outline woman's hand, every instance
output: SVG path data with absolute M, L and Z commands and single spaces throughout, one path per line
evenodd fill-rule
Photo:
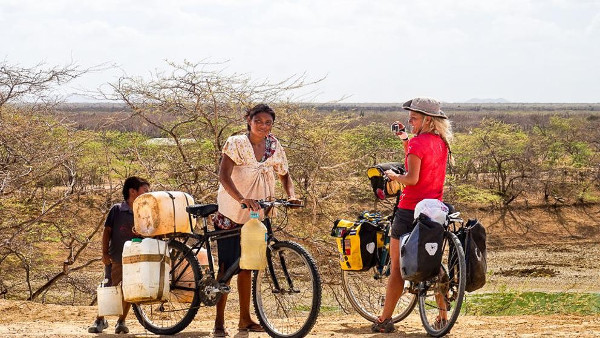
M 244 198 L 240 200 L 240 204 L 242 204 L 246 206 L 246 208 L 250 209 L 252 211 L 259 211 L 261 208 L 259 204 L 253 199 Z
M 299 208 L 303 206 L 303 202 L 300 200 L 294 197 L 289 197 L 287 201 L 294 205 L 288 206 L 292 209 L 296 209 Z
M 393 122 L 399 126 L 399 130 L 394 134 L 398 137 L 403 141 L 407 141 L 409 137 L 408 136 L 405 125 L 398 121 Z
M 384 173 L 390 180 L 394 181 L 398 181 L 398 179 L 400 176 L 401 175 L 396 173 L 392 170 L 390 169 L 384 172 Z

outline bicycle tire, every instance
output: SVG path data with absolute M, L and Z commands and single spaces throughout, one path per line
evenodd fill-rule
M 442 247 L 442 264 L 440 274 L 433 278 L 424 282 L 419 283 L 419 294 L 418 298 L 420 316 L 423 326 L 428 334 L 435 337 L 439 337 L 448 334 L 459 316 L 465 292 L 466 278 L 466 265 L 464 252 L 459 240 L 455 234 L 449 231 L 445 231 L 444 240 Z M 436 321 L 441 311 L 447 311 L 447 322 L 436 325 Z M 445 302 L 446 304 L 446 309 L 442 309 Z M 448 303 L 451 309 L 447 309 Z M 439 297 L 443 294 L 443 299 Z
M 168 245 L 170 254 L 171 262 L 169 296 L 166 302 L 146 304 L 133 304 L 133 310 L 140 324 L 146 329 L 154 334 L 165 335 L 173 335 L 185 329 L 192 321 L 197 313 L 200 302 L 200 298 L 198 292 L 198 284 L 202 277 L 199 264 L 196 257 L 188 247 L 184 244 L 175 240 L 171 240 Z
M 319 273 L 314 260 L 306 250 L 297 243 L 286 241 L 280 241 L 267 248 L 267 258 L 269 265 L 266 269 L 255 271 L 253 275 L 252 285 L 253 305 L 259 321 L 269 336 L 293 338 L 304 337 L 309 333 L 315 324 L 320 310 L 321 298 L 321 282 Z M 284 266 L 288 274 L 284 274 Z M 275 280 L 271 277 L 275 275 Z
M 382 274 L 378 273 L 376 267 L 365 271 L 354 271 L 342 270 L 342 286 L 347 298 L 354 309 L 364 318 L 374 323 L 378 321 L 378 316 L 382 314 L 386 294 L 388 277 L 386 273 Z M 417 298 L 415 294 L 408 292 L 406 284 L 403 293 L 399 299 L 392 315 L 392 320 L 395 324 L 407 317 L 413 310 L 417 303 Z

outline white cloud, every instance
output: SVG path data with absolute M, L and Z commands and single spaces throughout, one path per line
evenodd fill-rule
M 594 85 L 600 75 L 596 60 L 600 58 L 600 2 L 591 0 L 500 0 L 376 1 L 258 0 L 150 1 L 2 0 L 0 4 L 0 36 L 4 44 L 2 57 L 11 62 L 28 65 L 43 61 L 60 64 L 72 59 L 87 66 L 105 62 L 115 62 L 130 74 L 144 74 L 157 68 L 165 68 L 164 59 L 198 61 L 208 58 L 216 61 L 231 60 L 227 67 L 232 71 L 249 73 L 256 77 L 276 80 L 304 72 L 315 78 L 328 74 L 327 80 L 318 86 L 323 93 L 321 100 L 337 98 L 349 93 L 355 101 L 401 101 L 412 95 L 428 94 L 450 101 L 479 97 L 502 97 L 517 101 L 598 101 Z M 118 71 L 90 76 L 96 84 L 114 79 Z

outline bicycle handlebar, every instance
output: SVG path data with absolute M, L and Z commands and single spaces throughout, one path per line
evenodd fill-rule
M 285 199 L 275 199 L 277 200 L 270 201 L 260 200 L 256 200 L 260 207 L 264 209 L 276 206 L 282 206 L 287 208 L 290 207 L 304 207 L 304 205 L 302 204 L 296 204 L 289 201 Z M 245 203 L 241 203 L 241 208 L 246 210 L 247 206 Z

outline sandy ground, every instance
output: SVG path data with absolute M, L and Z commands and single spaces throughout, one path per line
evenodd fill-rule
M 95 316 L 96 307 L 49 305 L 20 301 L 0 300 L 0 337 L 98 337 L 115 336 L 113 329 L 116 320 L 115 316 L 108 318 L 110 327 L 102 334 L 89 334 L 86 329 Z M 512 316 L 508 317 L 476 316 L 461 316 L 448 337 L 538 337 L 542 336 L 555 337 L 600 337 L 600 316 Z M 399 332 L 392 334 L 371 334 L 369 323 L 357 315 L 344 315 L 336 312 L 322 314 L 309 337 L 333 337 L 337 336 L 352 337 L 427 337 L 417 313 L 413 313 L 403 322 L 398 325 Z M 174 337 L 211 337 L 213 312 L 212 308 L 207 312 L 199 313 L 192 325 Z M 156 337 L 140 327 L 132 313 L 127 322 L 131 333 L 122 337 Z M 229 329 L 232 337 L 268 337 L 263 333 L 238 333 L 237 330 Z M 236 328 L 236 319 L 230 318 L 226 323 L 230 328 Z

